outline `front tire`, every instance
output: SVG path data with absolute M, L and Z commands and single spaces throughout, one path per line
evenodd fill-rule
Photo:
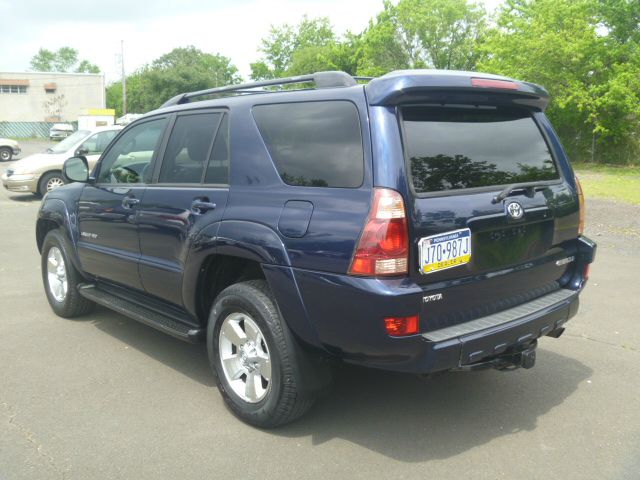
M 0 148 L 0 161 L 10 161 L 12 158 L 13 153 L 11 149 L 9 148 L 4 147 Z
M 50 172 L 44 175 L 43 175 L 39 182 L 38 187 L 38 195 L 43 196 L 47 193 L 65 184 L 65 181 L 63 177 L 61 172 Z
M 221 292 L 217 298 L 210 313 L 207 337 L 209 360 L 216 377 L 221 395 L 234 414 L 244 421 L 257 427 L 270 428 L 290 423 L 305 413 L 312 405 L 315 398 L 309 395 L 303 395 L 300 390 L 301 380 L 297 356 L 302 352 L 296 352 L 291 335 L 277 308 L 266 282 L 262 280 L 252 280 L 232 285 Z
M 41 265 L 43 282 L 47 298 L 52 309 L 59 316 L 67 318 L 75 317 L 89 313 L 94 308 L 95 304 L 89 300 L 81 296 L 77 288 L 82 281 L 82 277 L 70 260 L 68 243 L 62 233 L 56 229 L 47 233 L 42 246 Z

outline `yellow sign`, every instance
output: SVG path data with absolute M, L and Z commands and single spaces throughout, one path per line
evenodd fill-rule
M 115 116 L 115 109 L 100 109 L 91 108 L 87 109 L 82 109 L 81 111 L 81 115 L 94 116 Z

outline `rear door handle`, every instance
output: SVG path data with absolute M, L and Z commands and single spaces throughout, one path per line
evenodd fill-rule
M 122 201 L 122 205 L 123 207 L 128 209 L 132 208 L 140 203 L 140 200 L 133 197 L 131 197 L 125 196 Z
M 196 199 L 192 202 L 191 207 L 191 211 L 195 214 L 201 214 L 209 210 L 212 210 L 216 208 L 216 204 L 205 200 Z

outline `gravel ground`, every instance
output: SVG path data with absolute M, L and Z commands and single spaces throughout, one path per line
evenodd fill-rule
M 274 431 L 261 431 L 242 424 L 227 411 L 214 385 L 203 345 L 187 345 L 103 308 L 80 320 L 66 321 L 53 315 L 43 294 L 34 237 L 34 223 L 39 202 L 34 196 L 0 192 L 0 365 L 0 479 L 165 479 L 240 478 L 461 479 L 640 479 L 640 330 L 638 326 L 640 302 L 637 274 L 640 270 L 640 208 L 608 201 L 588 201 L 588 234 L 599 242 L 598 257 L 578 315 L 560 339 L 541 339 L 536 368 L 507 373 L 492 371 L 447 374 L 425 381 L 412 377 L 346 366 L 337 371 L 334 389 L 296 424 Z M 28 148 L 41 151 L 45 146 L 29 142 Z

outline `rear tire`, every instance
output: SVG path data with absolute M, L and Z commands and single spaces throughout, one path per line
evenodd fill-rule
M 89 313 L 95 307 L 95 303 L 81 296 L 77 288 L 83 279 L 70 260 L 68 243 L 62 233 L 56 229 L 47 233 L 43 242 L 41 260 L 41 266 L 43 282 L 47 298 L 52 309 L 59 317 L 72 318 Z
M 0 161 L 10 161 L 12 158 L 13 153 L 11 149 L 9 148 L 4 147 L 0 148 Z
M 207 344 L 210 364 L 217 378 L 218 387 L 225 402 L 235 415 L 249 424 L 264 428 L 277 427 L 293 421 L 304 414 L 314 403 L 315 397 L 311 395 L 302 395 L 300 389 L 301 381 L 297 355 L 303 354 L 295 349 L 292 336 L 280 314 L 266 282 L 262 280 L 252 280 L 235 284 L 222 291 L 217 298 L 210 313 L 207 337 Z

